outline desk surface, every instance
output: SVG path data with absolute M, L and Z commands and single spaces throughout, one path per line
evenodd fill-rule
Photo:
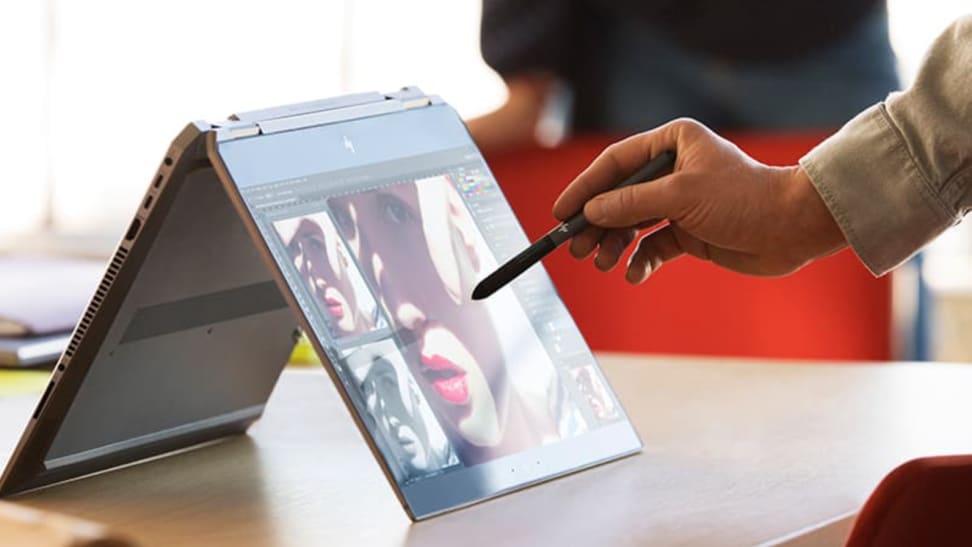
M 276 388 L 263 419 L 251 429 L 249 435 L 15 498 L 16 502 L 104 523 L 148 545 L 478 545 L 625 545 L 664 544 L 744 545 L 775 540 L 828 522 L 847 522 L 882 476 L 903 460 L 922 455 L 972 451 L 972 365 L 828 365 L 607 355 L 600 359 L 647 446 L 642 454 L 417 524 L 409 523 L 323 371 L 287 371 Z M 35 396 L 0 399 L 0 454 L 8 453 L 33 406 Z

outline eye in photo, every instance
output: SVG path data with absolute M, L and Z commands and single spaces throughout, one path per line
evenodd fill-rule
M 374 298 L 352 260 L 348 249 L 331 219 L 325 211 L 313 214 L 277 221 L 273 223 L 286 248 L 299 279 L 333 338 L 337 339 L 365 334 L 384 326 Z

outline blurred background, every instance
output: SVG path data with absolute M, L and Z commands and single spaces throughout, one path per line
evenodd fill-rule
M 135 2 L 116 0 L 14 0 L 0 3 L 0 69 L 2 85 L 0 149 L 4 166 L 0 180 L 0 245 L 4 247 L 106 256 L 127 224 L 166 146 L 186 122 L 195 119 L 219 120 L 234 112 L 358 91 L 390 90 L 413 83 L 446 99 L 466 118 L 482 115 L 505 103 L 504 81 L 484 63 L 479 43 L 481 2 L 471 0 L 414 0 L 408 3 L 371 0 L 279 0 L 272 3 L 234 0 Z M 972 361 L 972 232 L 962 225 L 937 241 L 925 254 L 920 268 L 900 272 L 894 295 L 896 309 L 905 309 L 911 319 L 892 336 L 894 356 Z M 908 84 L 931 40 L 953 19 L 968 9 L 967 0 L 888 0 L 890 36 L 902 82 Z

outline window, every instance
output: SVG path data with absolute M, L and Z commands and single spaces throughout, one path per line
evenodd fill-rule
M 5 90 L 0 112 L 6 128 L 0 142 L 8 166 L 0 184 L 0 235 L 46 228 L 63 233 L 118 233 L 132 213 L 168 143 L 190 119 L 220 120 L 233 112 L 319 98 L 352 91 L 391 90 L 411 83 L 444 97 L 465 116 L 486 112 L 503 99 L 503 83 L 481 60 L 478 47 L 479 3 L 474 1 L 425 0 L 399 3 L 374 0 L 282 0 L 274 3 L 215 0 L 206 1 L 128 2 L 120 0 L 69 2 L 22 0 L 0 6 L 0 44 L 6 53 L 0 60 Z
M 383 0 L 282 0 L 272 3 L 230 0 L 143 2 L 116 0 L 61 1 L 55 0 L 11 0 L 0 4 L 0 65 L 3 175 L 0 179 L 0 240 L 39 230 L 77 234 L 117 234 L 123 229 L 167 144 L 190 119 L 222 119 L 231 112 L 312 99 L 351 91 L 388 90 L 414 83 L 447 99 L 466 117 L 487 111 L 503 100 L 503 83 L 483 62 L 478 49 L 479 0 L 414 0 L 406 3 Z M 949 21 L 966 9 L 966 0 L 889 0 L 893 40 L 907 82 L 928 43 Z
M 49 66 L 47 62 L 48 28 L 47 8 L 44 2 L 25 1 L 0 3 L 0 51 L 5 52 L 0 58 L 0 119 L 4 121 L 0 133 L 0 159 L 2 163 L 0 178 L 0 234 L 38 228 L 45 216 L 48 197 L 50 176 L 46 135 L 49 122 L 47 108 L 47 83 Z

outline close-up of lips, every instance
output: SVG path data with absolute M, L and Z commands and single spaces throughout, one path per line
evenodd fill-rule
M 342 294 L 335 287 L 325 287 L 322 292 L 320 285 L 318 285 L 318 293 L 323 297 L 321 298 L 330 314 L 337 320 L 341 320 L 345 315 L 345 300 Z
M 463 354 L 468 355 L 461 343 L 450 331 L 441 327 L 437 327 L 425 331 L 422 337 L 421 360 L 422 364 L 421 373 L 443 400 L 454 405 L 465 405 L 469 403 L 470 397 L 469 387 L 465 369 L 457 362 L 463 360 Z

